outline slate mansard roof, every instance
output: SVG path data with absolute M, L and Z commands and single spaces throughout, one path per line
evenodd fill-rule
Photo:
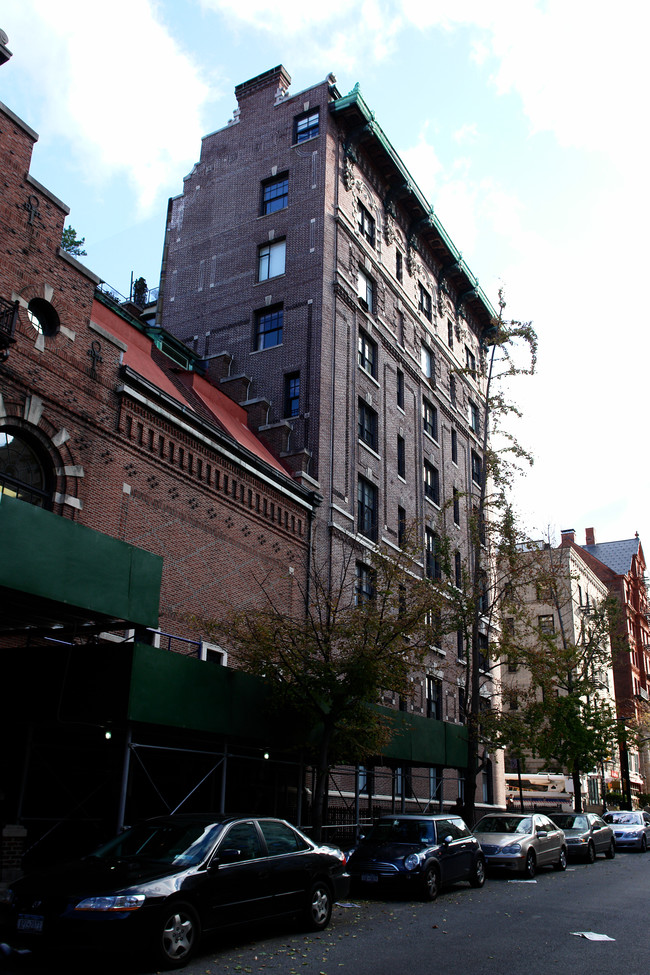
M 638 537 L 630 539 L 582 546 L 585 550 L 617 574 L 624 575 L 630 571 L 633 559 L 639 552 L 640 541 Z

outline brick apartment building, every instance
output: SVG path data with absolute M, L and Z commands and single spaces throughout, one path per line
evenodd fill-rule
M 618 634 L 630 650 L 616 655 L 614 662 L 614 683 L 618 719 L 629 729 L 621 748 L 621 764 L 626 775 L 629 766 L 629 780 L 624 784 L 623 794 L 650 793 L 650 624 L 648 614 L 648 598 L 645 575 L 646 565 L 639 534 L 633 538 L 607 542 L 596 542 L 594 528 L 586 528 L 584 545 L 577 544 L 574 531 L 563 533 L 563 544 L 570 545 L 578 551 L 582 557 L 617 599 L 621 608 Z
M 360 585 L 368 573 L 369 552 L 376 543 L 399 547 L 404 524 L 419 524 L 422 573 L 435 575 L 437 532 L 444 531 L 451 541 L 455 559 L 467 562 L 470 550 L 470 519 L 482 474 L 482 361 L 485 335 L 493 320 L 493 309 L 357 89 L 342 97 L 332 76 L 302 92 L 290 94 L 290 76 L 281 65 L 236 87 L 237 107 L 230 122 L 203 139 L 200 158 L 169 206 L 162 270 L 158 323 L 206 360 L 209 373 L 225 385 L 245 384 L 242 406 L 258 405 L 258 433 L 272 439 L 299 483 L 317 489 L 324 499 L 316 517 L 316 555 L 331 566 L 353 545 Z M 431 715 L 429 750 L 421 764 L 420 786 L 405 785 L 414 767 L 360 770 L 370 813 L 378 793 L 411 809 L 458 798 L 460 770 L 441 744 L 451 728 L 461 728 L 468 697 L 466 651 L 454 632 L 432 651 L 423 672 L 414 676 L 412 700 L 403 704 L 411 716 Z M 501 766 L 495 763 L 485 776 L 479 802 L 503 802 Z M 481 693 L 488 700 L 495 689 L 483 674 Z M 354 785 L 349 782 L 341 788 L 348 797 Z

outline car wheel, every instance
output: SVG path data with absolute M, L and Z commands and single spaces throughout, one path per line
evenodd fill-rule
M 558 859 L 554 865 L 554 869 L 557 871 L 565 871 L 567 867 L 567 855 L 566 848 L 562 847 L 560 851 Z
M 317 881 L 312 886 L 309 893 L 308 904 L 304 917 L 306 926 L 309 930 L 318 931 L 325 929 L 328 925 L 330 921 L 332 910 L 332 897 L 331 890 L 325 881 Z
M 615 858 L 615 843 L 613 838 L 610 842 L 609 847 L 605 854 L 606 858 L 611 859 Z
M 589 841 L 588 844 L 586 858 L 588 863 L 594 863 L 596 859 L 596 854 L 595 847 L 592 841 Z
M 189 960 L 193 953 L 199 938 L 200 928 L 198 917 L 193 907 L 186 902 L 175 901 L 165 906 L 157 926 L 154 945 L 157 958 L 161 965 L 168 969 L 182 966 Z
M 640 852 L 645 853 L 647 850 L 647 840 L 645 835 L 643 835 L 641 839 L 640 850 Z
M 536 857 L 533 850 L 529 848 L 526 858 L 524 869 L 524 874 L 526 878 L 531 879 L 535 878 L 536 868 Z
M 470 879 L 470 885 L 474 888 L 480 888 L 484 885 L 486 877 L 486 868 L 484 859 L 479 856 L 476 861 L 474 866 L 473 873 Z
M 438 895 L 440 887 L 440 880 L 438 870 L 433 864 L 429 864 L 426 868 L 422 876 L 422 899 L 427 902 L 434 901 Z

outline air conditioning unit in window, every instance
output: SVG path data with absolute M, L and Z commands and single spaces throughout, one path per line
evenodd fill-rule
M 201 641 L 199 655 L 199 659 L 223 666 L 227 666 L 228 654 L 223 648 L 215 644 Z

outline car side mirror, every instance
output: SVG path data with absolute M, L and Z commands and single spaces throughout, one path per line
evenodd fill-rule
M 540 838 L 544 838 L 548 835 L 548 831 L 545 829 L 538 829 L 537 834 Z
M 453 840 L 453 836 L 450 834 L 443 838 L 443 844 L 444 846 L 448 846 Z
M 242 859 L 242 851 L 236 848 L 227 848 L 219 851 L 213 860 L 211 866 L 214 865 L 218 866 L 224 864 L 236 862 Z

